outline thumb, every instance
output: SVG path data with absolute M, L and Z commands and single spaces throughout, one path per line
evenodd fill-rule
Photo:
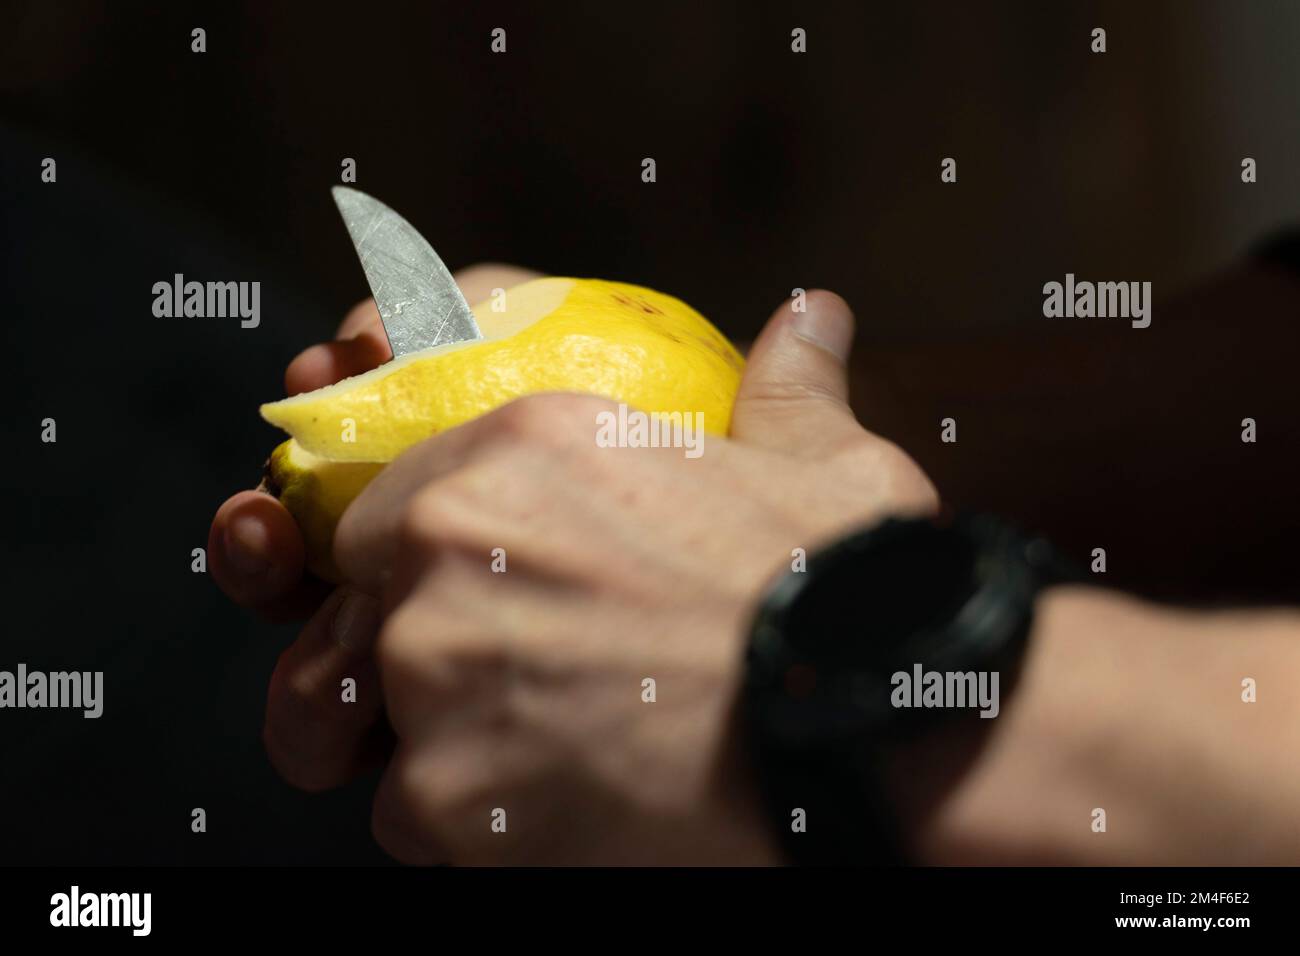
M 785 303 L 774 312 L 750 351 L 746 369 L 738 391 L 731 426 L 731 436 L 743 442 L 783 452 L 814 455 L 843 445 L 862 432 L 847 403 L 848 381 L 846 362 L 852 340 L 854 323 L 851 310 L 842 298 L 829 291 L 815 290 L 805 294 L 806 311 L 794 311 L 794 301 Z

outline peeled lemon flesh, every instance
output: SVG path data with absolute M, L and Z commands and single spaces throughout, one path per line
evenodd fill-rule
M 331 555 L 334 528 L 347 505 L 386 464 L 410 446 L 528 394 L 557 391 L 597 394 L 645 412 L 702 414 L 704 431 L 725 436 L 744 363 L 740 354 L 707 319 L 676 298 L 636 285 L 592 279 L 540 278 L 511 288 L 472 308 L 483 339 L 415 352 L 330 386 L 260 407 L 263 418 L 293 436 L 270 456 L 264 488 L 277 495 L 296 520 L 304 536 L 309 570 L 330 581 L 340 580 Z

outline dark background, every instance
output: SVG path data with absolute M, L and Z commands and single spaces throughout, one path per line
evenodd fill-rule
M 12 3 L 0 11 L 0 113 L 5 371 L 4 591 L 0 668 L 105 670 L 106 715 L 95 722 L 68 711 L 0 711 L 0 863 L 381 862 L 368 833 L 369 780 L 335 794 L 305 797 L 275 780 L 258 741 L 266 679 L 293 628 L 264 626 L 227 604 L 189 562 L 222 498 L 254 483 L 277 434 L 257 419 L 256 404 L 281 396 L 284 363 L 310 342 L 324 338 L 367 287 L 328 194 L 345 156 L 357 159 L 358 185 L 408 216 L 454 269 L 484 259 L 645 284 L 685 298 L 737 339 L 748 338 L 793 286 L 835 288 L 856 307 L 863 330 L 858 360 L 869 383 L 873 356 L 891 354 L 894 379 L 981 374 L 982 341 L 1032 343 L 1040 333 L 1042 282 L 1077 276 L 1154 282 L 1157 329 L 1167 327 L 1161 298 L 1239 262 L 1246 246 L 1300 210 L 1300 88 L 1295 61 L 1300 5 L 1277 3 L 616 4 L 612 3 L 212 4 Z M 1221 566 L 1185 556 L 1216 553 L 1246 581 L 1268 522 L 1229 506 L 1265 474 L 1246 473 L 1230 497 L 1211 480 L 1191 500 L 1169 498 L 1202 470 L 1173 440 L 1146 459 L 1136 438 L 1115 461 L 1054 447 L 1042 474 L 1065 478 L 1089 466 L 1071 524 L 1051 476 L 1026 489 L 1006 476 L 1032 447 L 995 441 L 1002 420 L 964 383 L 947 397 L 975 428 L 963 465 L 945 464 L 934 444 L 913 451 L 932 474 L 982 474 L 954 496 L 1016 512 L 1079 550 L 1097 538 L 1130 545 L 1118 583 L 1185 597 Z M 262 327 L 243 331 L 236 320 L 153 318 L 151 285 L 178 272 L 192 278 L 262 282 Z M 1102 379 L 1060 380 L 1055 400 L 1083 420 L 1112 370 L 1099 358 Z M 1135 482 L 1127 512 L 1088 513 L 1089 483 Z M 1196 363 L 1215 349 L 1149 336 L 1176 346 L 1129 370 L 1138 386 L 1158 363 Z M 1229 294 L 1206 321 L 1226 329 L 1272 309 Z M 1181 381 L 1191 399 L 1216 392 L 1232 375 L 1210 366 Z M 1289 362 L 1295 355 L 1255 339 L 1224 362 Z M 1195 523 L 1212 513 L 1220 529 L 1258 529 L 1220 549 Z M 888 418 L 881 402 L 875 427 L 904 441 L 907 415 Z M 1184 392 L 1162 391 L 1151 413 L 1176 417 Z M 1028 353 L 1005 366 L 1028 380 L 1044 366 Z M 1234 440 L 1242 404 L 1227 403 L 1220 424 Z M 1092 27 L 1107 28 L 1109 53 L 1088 52 Z M 958 184 L 939 183 L 942 157 L 958 159 Z M 1259 183 L 1240 183 L 1241 157 L 1259 161 Z M 792 27 L 808 30 L 808 54 L 790 53 Z M 58 183 L 40 183 L 42 157 L 58 159 Z M 207 809 L 208 833 L 190 833 L 191 808 Z M 41 444 L 39 422 L 56 418 L 58 444 Z M 509 52 L 492 55 L 489 32 L 505 27 Z M 189 52 L 194 26 L 207 29 L 207 53 Z M 658 183 L 641 182 L 640 161 L 656 158 Z M 1144 513 L 1164 516 L 1159 534 L 1138 523 Z M 1096 431 L 1131 418 L 1120 406 Z M 1291 325 L 1296 299 L 1274 317 Z M 1071 351 L 1050 352 L 1068 370 Z

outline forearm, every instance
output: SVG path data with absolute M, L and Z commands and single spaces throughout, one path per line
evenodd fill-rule
M 1165 609 L 1101 590 L 1063 587 L 1044 593 L 1021 678 L 965 767 L 956 757 L 967 745 L 948 740 L 929 742 L 899 758 L 893 777 L 914 856 L 929 863 L 1220 864 L 1300 863 L 1300 709 L 1292 690 L 1300 681 L 1300 615 L 1290 611 L 1199 614 Z M 1242 701 L 1245 678 L 1257 682 L 1257 703 Z M 1097 809 L 1105 812 L 1105 832 L 1094 830 Z M 943 780 L 944 767 L 960 769 Z

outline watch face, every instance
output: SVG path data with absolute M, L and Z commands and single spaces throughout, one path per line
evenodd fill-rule
M 912 664 L 919 654 L 926 654 L 979 589 L 977 553 L 971 537 L 927 522 L 883 525 L 868 536 L 846 540 L 841 549 L 816 555 L 805 584 L 793 595 L 785 614 L 784 638 L 798 657 L 832 667 L 876 672 Z
M 767 695 L 763 711 L 773 733 L 790 744 L 853 738 L 902 719 L 890 697 L 899 671 L 913 677 L 913 683 L 934 672 L 957 675 L 975 672 L 990 674 L 1015 664 L 1028 629 L 1035 589 L 1034 576 L 1019 538 L 994 520 L 965 518 L 948 526 L 922 520 L 892 520 L 840 542 L 810 558 L 806 572 L 788 574 L 774 588 L 757 620 L 750 655 L 751 680 Z M 929 711 L 910 715 L 908 723 L 919 727 L 935 716 Z

